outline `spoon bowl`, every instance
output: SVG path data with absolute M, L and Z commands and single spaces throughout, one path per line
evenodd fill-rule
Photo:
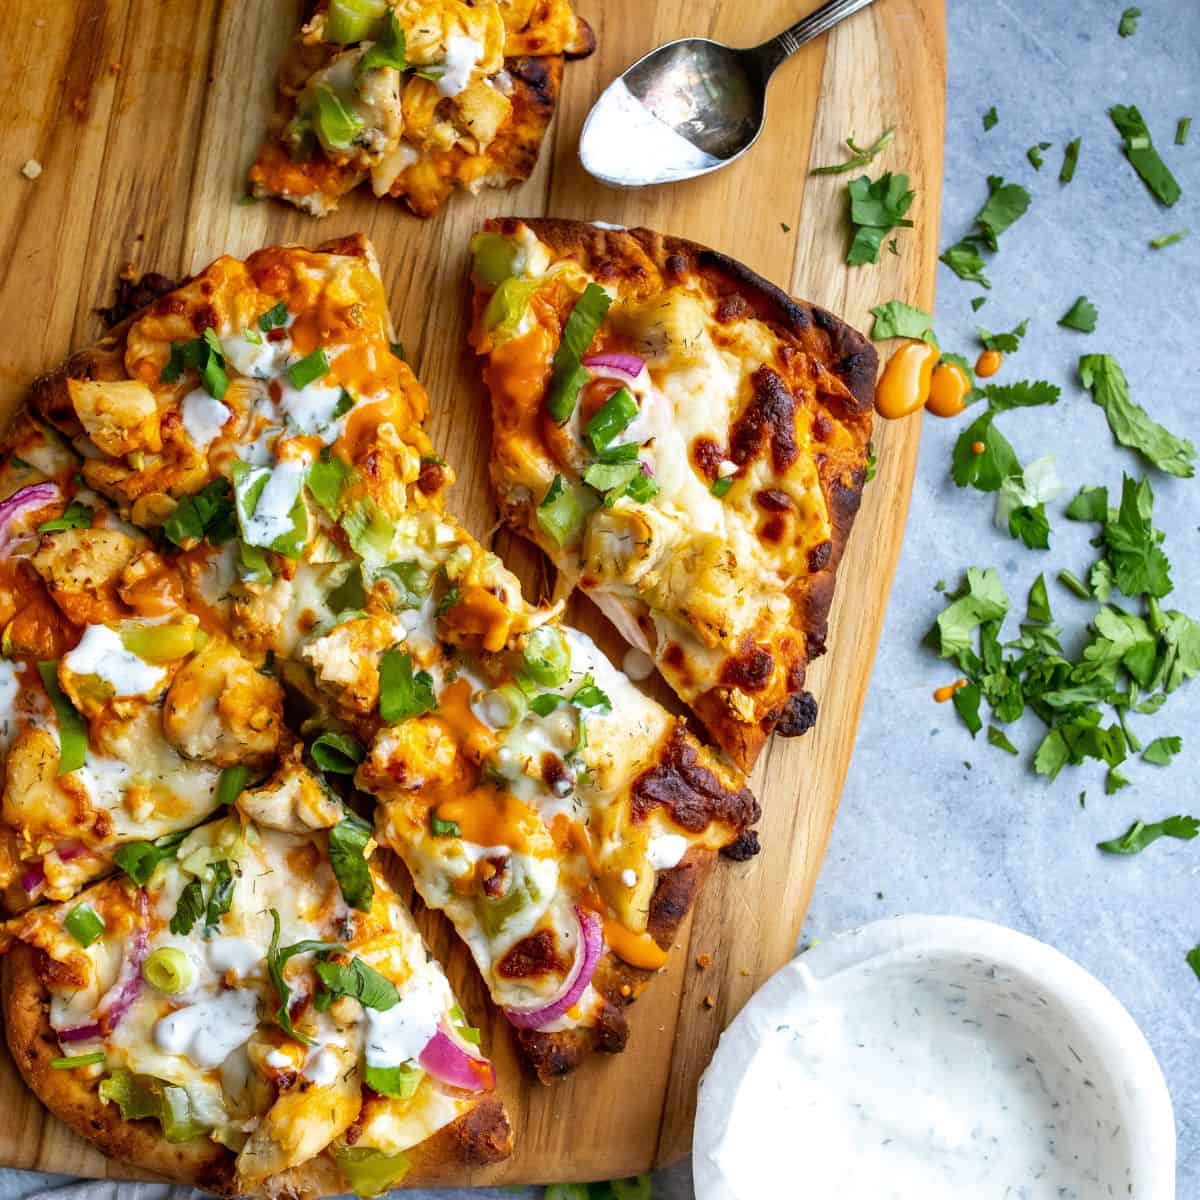
M 831 0 L 807 18 L 759 46 L 740 50 L 706 38 L 684 38 L 665 44 L 639 59 L 605 90 L 588 115 L 581 134 L 580 157 L 584 168 L 600 181 L 616 186 L 633 187 L 676 181 L 710 173 L 734 161 L 754 145 L 764 126 L 768 82 L 777 67 L 802 45 L 869 4 L 873 0 Z

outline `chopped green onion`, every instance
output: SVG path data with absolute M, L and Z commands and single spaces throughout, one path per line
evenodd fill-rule
M 574 539 L 588 514 L 599 505 L 594 493 L 580 489 L 566 481 L 562 475 L 556 475 L 538 507 L 536 515 L 539 527 L 561 548 Z
M 84 902 L 71 909 L 64 918 L 64 926 L 76 941 L 85 948 L 97 941 L 103 934 L 106 928 L 103 921 L 90 905 Z
M 348 150 L 364 126 L 363 120 L 345 105 L 340 97 L 329 86 L 319 85 L 315 88 L 316 106 L 314 125 L 318 138 L 327 149 Z
M 183 950 L 172 946 L 163 946 L 151 953 L 142 964 L 142 977 L 156 990 L 168 995 L 174 995 L 187 990 L 195 980 L 196 970 L 191 960 Z
M 569 418 L 574 410 L 580 390 L 589 377 L 581 361 L 606 315 L 611 304 L 611 298 L 605 290 L 593 282 L 589 282 L 574 306 L 565 324 L 560 343 L 555 353 L 552 365 L 552 379 L 546 403 L 548 413 L 556 423 L 562 424 Z
M 393 356 L 403 362 L 408 362 L 405 348 L 403 342 L 390 342 L 389 349 Z
M 331 731 L 322 734 L 311 744 L 310 752 L 316 765 L 323 770 L 337 774 L 352 775 L 365 756 L 364 748 L 356 739 L 348 734 Z
M 436 706 L 431 675 L 424 670 L 414 673 L 412 655 L 392 648 L 383 655 L 380 667 L 379 711 L 384 722 L 391 724 L 432 711 Z
M 50 1067 L 57 1070 L 72 1069 L 102 1064 L 105 1060 L 106 1056 L 103 1051 L 97 1051 L 88 1054 L 64 1057 L 57 1057 L 50 1060 Z
M 481 282 L 492 287 L 497 287 L 506 279 L 514 274 L 514 266 L 519 250 L 518 244 L 511 239 L 500 234 L 484 231 L 475 234 L 470 241 L 474 273 Z
M 1067 143 L 1064 153 L 1064 157 L 1059 177 L 1059 181 L 1064 184 L 1068 183 L 1073 179 L 1077 166 L 1081 143 L 1081 138 L 1076 138 Z
M 502 728 L 513 728 L 523 719 L 529 703 L 523 691 L 515 684 L 505 684 L 487 693 L 484 699 L 490 721 Z
M 219 805 L 228 806 L 234 804 L 245 789 L 249 781 L 251 772 L 247 766 L 240 764 L 222 770 L 217 787 L 216 798 Z
M 325 376 L 331 369 L 323 348 L 318 348 L 290 366 L 287 372 L 289 380 L 294 388 L 301 390 L 313 382 Z
M 630 462 L 637 460 L 640 452 L 640 446 L 636 443 L 625 443 L 619 445 L 609 446 L 598 452 L 598 458 L 600 462 L 607 465 Z
M 36 530 L 40 534 L 91 527 L 93 514 L 91 509 L 76 501 L 72 501 L 67 507 L 61 516 L 41 523 Z
M 57 718 L 59 741 L 59 762 L 57 774 L 62 775 L 78 769 L 84 765 L 87 746 L 87 734 L 82 718 L 59 686 L 57 676 L 57 661 L 39 662 L 38 669 Z
M 425 1073 L 419 1068 L 408 1063 L 401 1064 L 394 1067 L 373 1067 L 368 1062 L 365 1073 L 365 1083 L 379 1095 L 400 1099 L 410 1098 L 416 1091 Z
M 324 37 L 326 41 L 343 45 L 364 40 L 373 35 L 376 24 L 388 9 L 387 0 L 330 0 L 324 27 Z
M 1149 244 L 1151 248 L 1157 249 L 1164 248 L 1182 241 L 1187 236 L 1189 231 L 1185 229 L 1159 236 L 1150 240 Z
M 622 489 L 612 491 L 607 494 L 604 501 L 606 507 L 611 507 L 622 494 L 637 502 L 642 503 L 647 502 L 659 493 L 659 487 L 653 477 L 639 473 Z
M 1081 599 L 1091 599 L 1091 594 L 1087 586 L 1080 579 L 1067 569 L 1059 570 L 1057 578 L 1071 592 Z
M 356 1195 L 362 1197 L 378 1196 L 400 1182 L 410 1169 L 411 1161 L 405 1153 L 388 1154 L 372 1147 L 340 1145 L 334 1151 L 334 1157 L 338 1167 Z
M 540 626 L 526 635 L 522 652 L 526 672 L 535 682 L 545 687 L 557 687 L 566 682 L 570 675 L 571 665 L 571 654 L 569 645 L 561 632 L 549 626 Z
M 585 431 L 587 437 L 596 451 L 600 452 L 607 448 L 619 433 L 623 432 L 638 413 L 638 405 L 627 389 L 622 386 L 610 396 L 588 422 Z
M 385 565 L 376 572 L 376 579 L 383 578 L 393 587 L 396 593 L 395 607 L 402 609 L 413 609 L 420 608 L 428 594 L 431 584 L 430 574 L 415 561 L 404 561 Z
M 459 824 L 451 820 L 444 820 L 438 817 L 432 809 L 430 823 L 432 837 L 461 837 L 461 832 Z
M 1186 145 L 1188 139 L 1192 117 L 1181 117 L 1177 124 L 1175 139 L 1175 144 L 1181 146 Z
M 482 1039 L 480 1030 L 470 1025 L 460 1005 L 456 1003 L 450 1008 L 448 1015 L 455 1031 L 463 1040 L 475 1045 L 480 1045 Z
M 630 482 L 643 472 L 639 461 L 615 464 L 594 463 L 584 471 L 584 483 L 602 493 L 607 493 L 615 489 L 620 489 L 622 494 Z
M 198 641 L 206 641 L 206 635 L 193 624 L 170 624 L 136 626 L 124 629 L 119 636 L 126 650 L 147 662 L 158 665 L 176 662 L 190 654 L 198 647 Z
M 714 497 L 723 498 L 730 490 L 733 485 L 734 480 L 734 476 L 733 475 L 722 477 L 714 481 L 710 488 L 710 492 Z

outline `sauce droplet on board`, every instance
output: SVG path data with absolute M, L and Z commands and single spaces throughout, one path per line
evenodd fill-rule
M 880 416 L 889 419 L 901 418 L 924 406 L 929 397 L 934 367 L 940 355 L 937 347 L 918 341 L 907 341 L 894 351 L 885 367 L 876 389 L 875 409 Z
M 955 363 L 943 361 L 938 364 L 932 374 L 929 397 L 926 403 L 927 410 L 938 417 L 948 418 L 956 416 L 962 412 L 966 406 L 966 399 L 972 388 L 971 382 L 962 368 Z
M 985 350 L 978 357 L 974 368 L 976 375 L 982 378 L 989 378 L 998 372 L 1003 362 L 1003 356 L 1001 352 L 993 350 Z
M 938 688 L 933 693 L 933 699 L 938 703 L 944 703 L 952 699 L 955 693 L 967 685 L 968 681 L 964 678 L 959 678 L 952 683 Z

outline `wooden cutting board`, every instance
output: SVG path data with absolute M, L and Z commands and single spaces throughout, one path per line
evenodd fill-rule
M 336 215 L 319 222 L 277 204 L 236 204 L 270 104 L 275 67 L 294 25 L 296 5 L 275 0 L 8 0 L 0 9 L 0 176 L 0 329 L 0 414 L 15 410 L 32 378 L 99 334 L 98 306 L 108 303 L 123 265 L 175 275 L 194 271 L 222 252 L 241 255 L 273 242 L 314 242 L 355 230 L 365 230 L 379 252 L 400 336 L 432 397 L 432 439 L 459 473 L 449 503 L 485 541 L 496 525 L 487 485 L 488 409 L 464 336 L 466 245 L 470 234 L 488 215 L 547 215 L 656 227 L 722 249 L 791 291 L 868 328 L 870 306 L 893 298 L 933 306 L 942 162 L 945 76 L 944 15 L 942 0 L 881 0 L 787 63 L 771 87 L 767 130 L 754 150 L 734 166 L 705 179 L 646 191 L 614 191 L 590 181 L 575 157 L 579 129 L 593 100 L 618 71 L 656 44 L 691 33 L 751 45 L 816 7 L 815 1 L 577 0 L 599 37 L 595 56 L 567 66 L 562 101 L 533 177 L 518 189 L 457 197 L 432 221 L 419 221 L 397 205 L 351 196 Z M 617 1058 L 595 1058 L 569 1079 L 548 1090 L 521 1079 L 504 1019 L 487 1013 L 482 985 L 438 916 L 423 912 L 421 925 L 478 1023 L 504 1080 L 519 1147 L 499 1178 L 530 1183 L 628 1176 L 677 1159 L 689 1149 L 698 1080 L 723 1029 L 762 982 L 791 956 L 837 809 L 904 528 L 920 428 L 915 420 L 878 426 L 879 475 L 869 488 L 841 569 L 827 655 L 809 674 L 822 714 L 813 734 L 769 745 L 752 782 L 763 807 L 761 856 L 743 865 L 721 862 L 664 971 L 634 1008 L 629 1049 Z M 906 171 L 916 192 L 915 223 L 876 267 L 845 268 L 847 176 L 810 177 L 809 167 L 842 159 L 842 138 L 869 141 L 893 124 L 897 139 L 872 168 Z M 112 1164 L 46 1114 L 0 1057 L 0 1164 L 95 1177 L 137 1177 L 136 1171 Z M 547 587 L 545 569 L 529 546 L 502 532 L 495 547 L 535 590 Z M 570 616 L 616 655 L 619 644 L 588 602 L 579 600 Z M 44 168 L 35 181 L 19 174 L 28 159 Z

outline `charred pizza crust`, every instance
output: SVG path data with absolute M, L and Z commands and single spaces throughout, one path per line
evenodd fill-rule
M 49 990 L 42 976 L 51 962 L 43 951 L 19 941 L 7 953 L 0 968 L 0 994 L 5 1020 L 5 1036 L 10 1053 L 26 1084 L 51 1113 L 109 1157 L 141 1167 L 167 1179 L 222 1196 L 237 1196 L 235 1177 L 236 1154 L 203 1136 L 178 1144 L 167 1143 L 154 1119 L 125 1121 L 114 1104 L 101 1102 L 97 1093 L 99 1079 L 87 1079 L 77 1071 L 55 1070 L 49 1063 L 61 1055 L 57 1036 L 49 1021 Z M 506 1159 L 512 1152 L 512 1131 L 500 1099 L 488 1097 L 407 1153 L 412 1164 L 405 1184 L 436 1184 L 458 1177 L 462 1165 L 483 1168 Z M 299 1197 L 344 1191 L 347 1185 L 336 1164 L 326 1154 L 269 1180 L 263 1194 L 273 1197 Z
M 723 646 L 718 670 L 697 670 L 689 648 L 680 644 L 655 645 L 656 632 L 646 605 L 628 605 L 619 626 L 628 638 L 635 629 L 650 643 L 661 670 L 730 757 L 748 771 L 773 730 L 789 737 L 806 731 L 814 721 L 814 700 L 804 689 L 806 665 L 824 653 L 836 572 L 860 504 L 865 481 L 877 356 L 868 339 L 826 310 L 791 297 L 731 257 L 693 242 L 644 229 L 618 229 L 567 220 L 504 218 L 488 221 L 484 230 L 516 239 L 531 234 L 549 250 L 549 264 L 574 263 L 590 279 L 642 307 L 677 288 L 701 297 L 709 307 L 712 336 L 722 347 L 740 322 L 755 321 L 774 351 L 752 372 L 742 409 L 732 414 L 725 446 L 689 447 L 689 467 L 712 484 L 724 457 L 743 471 L 769 457 L 776 467 L 808 456 L 819 483 L 828 520 L 826 537 L 806 547 L 806 560 L 786 584 L 790 613 L 770 630 L 751 629 L 737 646 Z M 564 566 L 561 549 L 539 532 L 535 512 L 541 493 L 531 494 L 532 464 L 552 472 L 553 450 L 539 411 L 550 373 L 533 368 L 525 377 L 541 380 L 534 394 L 509 385 L 481 320 L 488 295 L 477 289 L 473 340 L 478 351 L 491 356 L 484 373 L 492 394 L 495 436 L 491 473 L 505 517 Z M 787 516 L 788 496 L 775 487 L 757 492 L 758 538 L 764 543 Z M 621 598 L 603 596 L 584 574 L 578 581 L 611 617 Z M 794 422 L 804 409 L 812 422 L 806 445 L 797 452 Z M 552 330 L 550 350 L 560 334 Z

